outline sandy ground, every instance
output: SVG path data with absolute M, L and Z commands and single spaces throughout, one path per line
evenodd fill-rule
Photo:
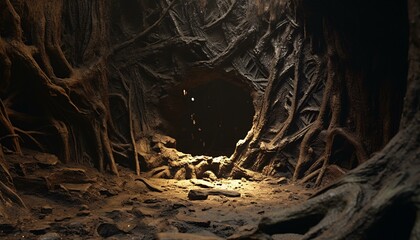
M 92 168 L 77 166 L 58 166 L 53 172 L 62 173 L 59 169 L 65 169 L 70 172 L 70 176 L 82 172 L 86 175 L 75 179 L 68 178 L 66 182 L 56 183 L 54 188 L 47 190 L 43 189 L 19 187 L 19 192 L 27 205 L 28 210 L 16 214 L 15 219 L 10 219 L 0 225 L 0 239 L 104 239 L 224 239 L 238 232 L 252 229 L 262 217 L 270 215 L 303 201 L 312 194 L 314 190 L 290 184 L 284 179 L 267 178 L 261 181 L 251 181 L 243 179 L 235 180 L 222 179 L 213 181 L 199 180 L 182 180 L 146 179 L 135 176 L 131 171 L 122 168 L 120 177 L 99 173 Z M 191 200 L 188 196 L 189 190 L 198 190 L 218 192 L 236 193 L 241 196 L 210 195 L 204 200 Z M 44 170 L 40 169 L 29 176 L 44 174 Z

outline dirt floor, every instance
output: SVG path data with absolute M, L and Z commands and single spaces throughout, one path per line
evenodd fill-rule
M 225 179 L 209 180 L 183 180 L 149 179 L 137 176 L 127 169 L 120 168 L 120 177 L 98 173 L 95 169 L 76 165 L 63 165 L 57 162 L 53 155 L 43 154 L 31 154 L 23 157 L 11 155 L 7 156 L 12 170 L 16 187 L 27 206 L 27 210 L 20 212 L 10 212 L 11 218 L 3 218 L 0 224 L 0 239 L 42 239 L 46 240 L 59 239 L 168 239 L 224 239 L 236 233 L 251 230 L 262 217 L 303 201 L 313 193 L 313 189 L 289 184 L 287 179 L 268 178 L 258 181 L 252 181 L 244 179 L 232 180 Z

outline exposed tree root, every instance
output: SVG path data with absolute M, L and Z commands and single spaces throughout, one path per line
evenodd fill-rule
M 331 64 L 331 59 L 328 61 L 329 65 L 328 67 L 329 71 L 325 88 L 322 102 L 319 113 L 317 118 L 308 131 L 305 135 L 300 146 L 299 157 L 293 175 L 293 181 L 297 181 L 300 176 L 302 169 L 303 165 L 307 164 L 310 147 L 309 144 L 313 140 L 314 136 L 320 132 L 323 127 L 328 109 L 330 97 L 330 95 L 333 89 L 334 74 L 334 70 L 332 68 Z
M 325 53 L 323 49 L 317 49 L 306 22 L 300 19 L 300 3 L 292 1 L 254 1 L 222 0 L 214 4 L 191 1 L 184 2 L 165 0 L 152 2 L 136 1 L 131 2 L 144 12 L 139 16 L 130 14 L 126 4 L 117 1 L 81 0 L 82 4 L 69 1 L 51 3 L 44 0 L 24 3 L 24 7 L 8 0 L 1 3 L 2 17 L 0 47 L 1 77 L 0 86 L 5 86 L 0 92 L 2 101 L 0 123 L 2 143 L 18 153 L 22 144 L 29 145 L 57 154 L 62 162 L 89 162 L 100 169 L 118 174 L 117 162 L 133 168 L 137 174 L 157 167 L 177 165 L 171 161 L 180 159 L 176 155 L 151 163 L 156 155 L 142 152 L 141 138 L 166 131 L 169 124 L 159 109 L 160 100 L 182 85 L 192 68 L 196 71 L 218 69 L 231 75 L 235 84 L 247 86 L 257 111 L 252 129 L 223 169 L 227 171 L 236 171 L 234 167 L 274 175 L 282 175 L 305 182 L 315 180 L 318 186 L 330 163 L 341 161 L 335 157 L 339 148 L 337 138 L 351 145 L 360 165 L 373 152 L 383 146 L 366 146 L 358 139 L 367 135 L 361 127 L 358 114 L 340 108 L 341 104 L 355 105 L 349 98 L 356 88 L 350 88 L 340 64 L 345 51 L 335 41 L 334 31 L 318 26 L 330 38 L 322 40 L 336 44 Z M 168 176 L 198 176 L 203 172 L 194 170 L 199 165 L 204 169 L 204 165 L 181 162 L 183 171 L 176 167 L 160 172 Z M 22 107 L 36 98 L 33 111 Z M 255 7 L 262 11 L 258 17 L 251 16 Z M 19 136 L 31 140 L 26 143 L 19 142 Z M 361 96 L 363 104 L 368 103 L 366 96 Z M 389 137 L 394 133 L 390 131 L 383 134 Z M 398 124 L 390 120 L 388 126 Z M 365 80 L 355 77 L 357 83 Z M 119 14 L 122 10 L 127 10 L 127 14 Z M 25 90 L 28 85 L 33 91 Z
M 362 147 L 360 142 L 355 139 L 356 138 L 352 136 L 344 130 L 340 128 L 335 128 L 331 130 L 329 130 L 329 131 L 327 139 L 327 143 L 325 149 L 325 155 L 321 157 L 324 159 L 322 161 L 323 163 L 315 183 L 316 186 L 320 186 L 322 178 L 328 165 L 328 162 L 331 157 L 332 146 L 334 141 L 334 136 L 339 135 L 343 137 L 348 141 L 354 146 L 358 161 L 358 165 L 366 161 L 367 159 L 367 155 L 365 152 L 364 148 Z
M 14 127 L 14 128 L 16 132 L 21 134 L 25 136 L 33 142 L 41 151 L 45 152 L 46 150 L 40 142 L 36 140 L 36 138 L 31 135 L 35 134 L 39 135 L 43 135 L 46 133 L 34 131 L 25 131 L 16 127 Z
M 129 40 L 119 44 L 113 48 L 111 52 L 113 53 L 118 51 L 132 44 L 139 39 L 145 36 L 162 22 L 165 18 L 168 12 L 173 6 L 177 1 L 178 0 L 174 0 L 170 3 L 169 3 L 167 7 L 162 11 L 161 15 L 157 21 L 156 21 L 150 26 L 148 28 L 137 34 L 136 35 L 136 36 Z
M 10 203 L 12 203 L 16 204 L 21 207 L 26 208 L 26 205 L 13 188 L 13 181 L 9 171 L 4 161 L 3 150 L 1 144 L 0 147 L 0 200 L 7 201 Z M 5 204 L 5 202 L 0 202 L 0 204 Z
M 206 28 L 211 28 L 219 24 L 231 13 L 234 8 L 235 4 L 239 1 L 236 0 L 233 0 L 227 11 L 223 13 L 220 17 L 213 21 L 209 23 L 204 26 Z
M 288 116 L 287 118 L 282 125 L 281 129 L 279 131 L 269 144 L 272 145 L 280 140 L 284 138 L 285 133 L 289 130 L 291 124 L 296 116 L 296 112 L 298 103 L 298 97 L 300 85 L 299 86 L 300 76 L 300 62 L 302 58 L 302 46 L 298 46 L 295 42 L 294 47 L 296 50 L 297 48 L 294 67 L 293 93 L 290 100 L 291 104 L 287 110 L 288 110 Z
M 17 136 L 18 136 L 15 131 L 15 129 L 10 121 L 7 111 L 4 105 L 2 100 L 0 98 L 0 136 L 10 136 L 1 140 L 5 140 L 9 141 L 10 139 L 10 144 L 8 147 L 20 154 L 22 153 L 21 147 Z
M 392 139 L 384 149 L 365 162 L 366 154 L 361 145 L 354 137 L 343 129 L 334 124 L 330 124 L 327 143 L 324 154 L 311 166 L 309 173 L 302 181 L 306 181 L 320 174 L 330 156 L 332 143 L 334 136 L 340 135 L 354 147 L 359 162 L 364 162 L 359 167 L 352 171 L 339 181 L 321 190 L 305 203 L 279 213 L 265 217 L 253 231 L 232 236 L 231 239 L 275 239 L 293 235 L 293 239 L 418 239 L 419 237 L 420 186 L 417 182 L 420 178 L 420 157 L 420 125 L 419 98 L 414 96 L 419 94 L 420 79 L 418 75 L 420 64 L 418 56 L 419 48 L 414 42 L 418 41 L 419 34 L 412 34 L 409 76 L 409 86 L 405 104 L 406 110 L 399 133 Z M 409 8 L 412 26 L 419 17 L 419 8 Z M 413 27 L 410 31 L 417 32 L 419 28 Z M 417 4 L 419 1 L 413 0 L 410 4 Z M 322 162 L 323 168 L 318 168 Z M 336 123 L 340 121 L 331 121 Z
M 420 210 L 418 199 L 420 188 L 416 183 L 420 177 L 420 172 L 418 168 L 409 168 L 413 164 L 420 164 L 418 156 L 419 152 L 419 134 L 408 134 L 418 130 L 419 118 L 414 123 L 395 137 L 381 154 L 377 155 L 338 182 L 320 191 L 309 200 L 303 204 L 265 218 L 260 223 L 255 231 L 251 233 L 244 233 L 232 237 L 232 239 L 272 239 L 273 235 L 296 234 L 297 239 L 387 239 L 389 233 L 402 239 L 416 239 L 418 235 L 418 219 L 415 214 Z M 370 217 L 366 218 L 366 212 Z
M 12 201 L 12 202 L 17 204 L 21 207 L 26 208 L 26 206 L 23 201 L 16 192 L 6 185 L 4 183 L 0 182 L 0 191 L 4 200 L 4 197 L 6 197 Z

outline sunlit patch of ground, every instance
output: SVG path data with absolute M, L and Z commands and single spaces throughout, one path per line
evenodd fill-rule
M 82 180 L 68 178 L 69 182 L 56 183 L 50 182 L 54 186 L 48 190 L 31 188 L 19 191 L 28 208 L 27 213 L 16 216 L 16 221 L 11 220 L 8 226 L 0 226 L 0 235 L 2 239 L 100 239 L 104 238 L 113 239 L 156 239 L 157 233 L 170 233 L 170 239 L 177 239 L 177 233 L 191 233 L 196 240 L 205 235 L 211 239 L 225 238 L 240 231 L 250 229 L 257 224 L 262 217 L 276 212 L 303 201 L 311 195 L 313 190 L 291 184 L 285 179 L 267 178 L 261 181 L 219 179 L 214 181 L 197 180 L 147 179 L 143 181 L 129 170 L 120 168 L 121 177 L 111 175 L 98 173 L 95 169 L 78 166 L 61 165 L 47 171 L 43 169 L 34 170 L 31 176 L 25 176 L 23 181 L 29 181 L 33 178 L 42 178 L 49 174 L 58 174 L 63 168 L 70 172 L 87 174 Z M 235 193 L 240 196 L 233 197 L 210 194 L 206 200 L 191 200 L 188 196 L 190 190 L 196 190 Z M 56 178 L 46 177 L 52 181 L 59 181 L 64 178 Z M 183 234 L 178 239 L 186 238 Z M 163 239 L 166 235 L 158 235 Z M 7 228 L 12 231 L 3 231 Z

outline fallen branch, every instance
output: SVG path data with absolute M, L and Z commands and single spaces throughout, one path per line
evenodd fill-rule
M 163 192 L 163 191 L 160 187 L 156 186 L 153 184 L 148 180 L 142 177 L 138 177 L 134 180 L 139 181 L 143 182 L 151 191 L 159 192 Z

